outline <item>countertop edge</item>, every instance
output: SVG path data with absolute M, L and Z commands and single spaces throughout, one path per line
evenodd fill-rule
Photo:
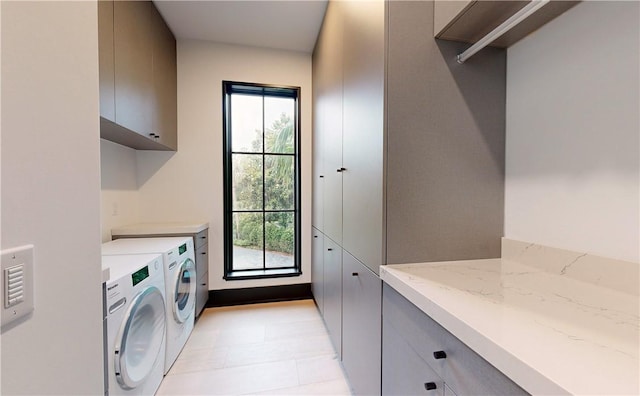
M 127 226 L 114 228 L 111 231 L 111 235 L 120 237 L 125 236 L 141 235 L 180 234 L 190 234 L 197 233 L 209 228 L 209 222 L 203 223 L 151 223 L 135 224 Z

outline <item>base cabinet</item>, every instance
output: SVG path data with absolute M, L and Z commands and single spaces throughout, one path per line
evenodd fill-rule
M 319 310 L 322 316 L 324 313 L 324 235 L 313 227 L 312 253 L 311 282 L 312 294 Z
M 389 359 L 425 362 L 430 371 L 428 377 L 437 376 L 436 384 L 443 382 L 446 386 L 446 394 L 454 394 L 458 396 L 487 395 L 527 395 L 529 394 L 414 305 L 388 285 L 384 283 L 382 303 L 383 321 L 383 394 L 394 395 L 402 393 L 393 387 L 406 385 L 397 385 L 402 379 L 402 370 L 390 367 Z M 427 377 L 414 377 L 412 386 L 421 381 Z M 404 350 L 404 357 L 395 356 L 400 350 Z
M 339 358 L 342 359 L 342 316 L 343 318 L 342 309 L 343 300 L 342 293 L 342 248 L 336 243 L 329 238 L 325 236 L 323 253 L 324 265 L 324 312 L 323 317 L 333 345 Z
M 343 367 L 355 395 L 380 395 L 381 349 L 381 281 L 378 276 L 345 250 L 343 254 L 343 266 L 342 270 L 343 284 L 342 296 L 343 300 L 343 334 L 342 357 Z
M 196 287 L 196 308 L 195 306 L 196 317 L 200 315 L 208 300 L 208 294 L 209 290 L 208 285 L 208 229 L 206 229 L 192 236 L 194 240 L 195 251 L 196 273 L 198 279 Z

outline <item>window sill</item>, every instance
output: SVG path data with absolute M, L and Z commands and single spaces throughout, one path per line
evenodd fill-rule
M 224 279 L 227 280 L 241 280 L 254 279 L 271 278 L 288 277 L 299 276 L 303 273 L 298 269 L 292 268 L 286 269 L 262 269 L 258 270 L 238 271 L 232 272 L 225 274 Z

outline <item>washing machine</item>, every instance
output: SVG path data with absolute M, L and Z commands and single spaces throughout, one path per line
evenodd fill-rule
M 167 324 L 164 375 L 168 372 L 182 350 L 193 329 L 195 314 L 196 284 L 197 278 L 195 263 L 193 239 L 189 237 L 159 237 L 157 238 L 128 238 L 113 240 L 102 245 L 102 254 L 106 255 L 158 253 L 162 255 L 165 280 L 166 312 Z
M 150 255 L 127 255 L 102 257 L 102 268 L 109 268 L 110 278 L 106 283 L 107 332 L 106 331 L 108 394 L 112 396 L 121 396 L 154 395 L 163 379 L 166 336 L 165 286 L 161 255 Z

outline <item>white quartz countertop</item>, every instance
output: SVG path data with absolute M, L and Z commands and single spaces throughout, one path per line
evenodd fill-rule
M 640 395 L 639 338 L 640 334 L 639 295 L 565 276 L 571 264 L 563 266 L 559 272 L 506 259 L 479 260 L 391 265 L 379 267 L 382 280 L 395 289 L 494 366 L 531 394 L 622 395 Z
M 139 235 L 151 235 L 174 234 L 190 234 L 197 233 L 206 229 L 209 227 L 209 223 L 189 222 L 169 222 L 167 223 L 142 223 L 125 226 L 112 229 L 111 232 L 112 236 Z

